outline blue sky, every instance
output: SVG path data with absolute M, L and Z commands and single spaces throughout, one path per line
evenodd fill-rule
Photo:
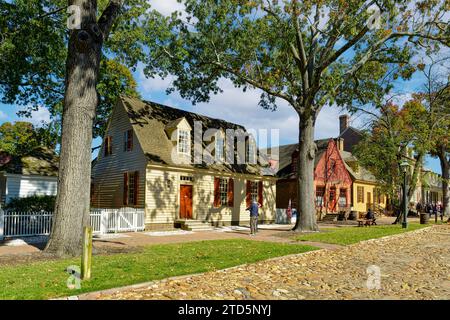
M 258 105 L 259 98 L 261 93 L 259 90 L 249 90 L 244 93 L 241 89 L 235 88 L 230 81 L 224 79 L 220 81 L 220 86 L 224 92 L 212 97 L 210 102 L 198 104 L 194 106 L 188 101 L 181 98 L 177 92 L 168 95 L 164 92 L 173 79 L 169 77 L 165 79 L 156 78 L 152 79 L 145 78 L 141 65 L 134 74 L 138 84 L 138 89 L 144 99 L 149 100 L 209 116 L 222 119 L 243 125 L 248 129 L 280 129 L 280 144 L 294 143 L 298 141 L 298 117 L 291 107 L 283 101 L 279 101 L 277 111 L 273 112 L 261 109 Z M 316 123 L 315 138 L 319 139 L 339 136 L 339 115 L 346 112 L 335 107 L 326 107 L 320 113 Z M 401 99 L 407 99 L 411 93 L 421 89 L 424 79 L 417 73 L 409 82 L 397 81 L 395 91 L 402 94 Z M 173 0 L 151 1 L 154 8 L 165 14 L 169 14 L 175 9 L 179 10 L 183 9 L 182 5 Z M 16 114 L 20 107 L 11 105 L 0 104 L 0 123 L 8 121 L 15 121 L 19 119 Z M 32 117 L 26 120 L 38 125 L 43 121 L 49 121 L 49 113 L 44 109 L 32 113 Z M 425 166 L 436 172 L 441 173 L 439 160 L 427 157 Z M 356 127 L 363 127 L 366 119 L 361 116 L 354 116 L 350 124 Z M 101 139 L 96 139 L 92 145 L 96 146 L 101 143 Z

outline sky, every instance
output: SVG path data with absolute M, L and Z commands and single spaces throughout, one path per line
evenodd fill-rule
M 138 84 L 138 90 L 144 99 L 162 104 L 243 125 L 248 129 L 279 129 L 280 144 L 285 144 L 298 142 L 298 117 L 294 110 L 284 101 L 278 100 L 278 107 L 276 111 L 263 110 L 258 104 L 261 91 L 255 89 L 244 92 L 240 88 L 235 88 L 229 80 L 222 79 L 219 86 L 223 89 L 223 93 L 212 96 L 210 102 L 198 104 L 194 106 L 187 100 L 182 99 L 177 92 L 168 95 L 164 92 L 171 84 L 172 78 L 146 78 L 143 73 L 142 66 L 139 66 L 134 74 Z M 316 122 L 315 138 L 319 139 L 335 137 L 339 136 L 339 115 L 347 113 L 336 107 L 324 107 L 320 113 Z M 396 82 L 396 89 L 403 94 L 405 100 L 411 93 L 418 90 L 423 84 L 423 80 L 417 73 L 409 82 L 400 81 Z M 153 8 L 164 14 L 169 14 L 175 10 L 182 10 L 183 6 L 175 0 L 155 1 L 150 1 Z M 11 105 L 5 105 L 0 103 L 0 124 L 7 121 L 15 121 L 20 120 L 16 114 L 22 107 Z M 43 108 L 32 113 L 32 117 L 24 120 L 29 121 L 36 125 L 40 125 L 44 121 L 48 121 L 50 117 L 49 111 Z M 441 174 L 439 160 L 427 157 L 425 167 Z M 362 116 L 351 117 L 350 125 L 361 129 L 365 122 Z M 99 138 L 93 142 L 93 146 L 97 146 L 102 142 Z

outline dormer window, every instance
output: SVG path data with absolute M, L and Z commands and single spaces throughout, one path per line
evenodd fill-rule
M 186 155 L 191 155 L 191 139 L 190 137 L 192 129 L 187 120 L 183 116 L 170 122 L 166 125 L 165 130 L 168 136 L 173 143 L 175 153 L 179 155 L 184 155 L 180 158 L 186 159 Z
M 248 165 L 249 164 L 256 164 L 256 143 L 253 137 L 251 136 L 249 136 L 247 146 L 247 153 L 246 157 Z
M 182 154 L 189 154 L 190 148 L 190 132 L 187 130 L 180 130 L 182 129 L 178 130 L 178 152 Z

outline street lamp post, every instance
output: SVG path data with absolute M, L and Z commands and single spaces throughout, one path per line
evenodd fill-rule
M 405 161 L 403 161 L 400 165 L 403 170 L 404 179 L 403 184 L 403 215 L 402 228 L 407 228 L 407 177 L 406 177 L 408 166 L 409 168 L 409 163 Z

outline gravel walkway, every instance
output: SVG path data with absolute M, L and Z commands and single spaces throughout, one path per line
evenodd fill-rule
M 84 298 L 111 299 L 450 299 L 450 226 L 435 226 L 429 228 L 390 237 L 362 242 L 357 244 L 332 250 L 322 250 L 299 255 L 283 257 L 225 270 L 167 280 L 156 281 L 141 288 L 114 291 L 107 294 L 85 296 Z M 367 268 L 371 265 L 375 276 L 379 267 L 380 278 L 369 275 Z M 368 277 L 372 279 L 372 289 L 367 288 Z

